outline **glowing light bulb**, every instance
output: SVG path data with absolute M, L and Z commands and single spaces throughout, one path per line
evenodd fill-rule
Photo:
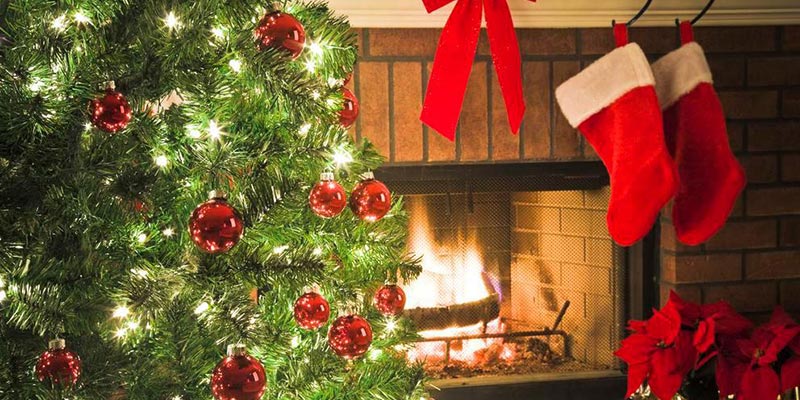
M 212 121 L 209 121 L 208 133 L 210 137 L 214 140 L 220 140 L 220 139 L 223 134 L 222 130 L 214 120 L 210 120 Z
M 311 73 L 314 73 L 316 70 L 316 62 L 313 60 L 307 60 L 305 64 L 306 70 Z
M 324 253 L 323 252 L 322 248 L 318 247 L 316 247 L 313 251 L 313 253 L 312 254 L 316 256 L 320 256 Z
M 66 27 L 66 15 L 61 15 L 53 20 L 51 23 L 51 27 L 56 30 L 59 31 L 63 31 Z
M 131 272 L 133 274 L 145 278 L 143 277 L 147 277 L 149 274 L 146 270 L 142 269 L 132 269 Z
M 187 127 L 187 135 L 191 138 L 195 139 L 199 139 L 202 135 L 202 133 L 198 128 L 194 126 L 189 126 L 191 127 Z
M 179 19 L 175 14 L 174 12 L 170 11 L 166 16 L 164 20 L 165 25 L 166 25 L 169 30 L 175 30 L 179 29 L 181 24 Z
M 88 122 L 84 124 L 84 130 L 87 131 L 87 132 L 92 130 L 93 129 L 93 125 L 89 122 Z
M 333 160 L 335 164 L 340 167 L 344 166 L 348 164 L 353 161 L 353 157 L 346 149 L 340 148 L 333 155 Z
M 42 90 L 43 87 L 44 89 L 45 84 L 41 79 L 37 78 L 33 78 L 32 82 L 29 84 L 28 88 L 33 92 L 38 92 Z
M 7 297 L 7 294 L 5 290 L 0 290 L 0 302 L 4 301 Z
M 231 59 L 228 64 L 232 71 L 236 72 L 234 73 L 238 73 L 241 71 L 242 67 L 242 63 L 240 60 L 236 59 Z
M 155 163 L 158 167 L 163 168 L 167 167 L 169 163 L 169 159 L 164 155 L 160 155 L 154 158 Z
M 164 228 L 166 229 L 162 230 L 162 234 L 166 237 L 172 237 L 175 233 L 174 229 L 172 228 Z
M 272 253 L 278 255 L 283 253 L 290 248 L 289 247 L 288 245 L 282 245 L 284 246 L 279 246 L 274 248 Z
M 141 244 L 145 243 L 147 240 L 148 239 L 147 234 L 143 233 L 142 233 L 137 236 L 137 241 Z
M 396 329 L 397 325 L 396 321 L 393 319 L 388 319 L 386 325 L 386 331 L 388 332 L 392 332 Z
M 77 24 L 84 24 L 91 23 L 91 21 L 82 11 L 78 11 L 73 15 L 73 18 Z
M 382 350 L 378 349 L 374 349 L 370 351 L 370 356 L 369 354 L 370 359 L 375 360 L 377 360 L 382 354 L 383 353 Z
M 312 98 L 316 100 L 318 100 L 322 97 L 321 96 L 320 92 L 315 90 L 315 91 L 312 92 Z
M 297 348 L 300 344 L 301 340 L 299 336 L 294 336 L 291 341 L 291 348 Z
M 127 317 L 130 313 L 130 310 L 125 306 L 118 306 L 113 312 L 112 317 L 117 318 L 123 318 Z
M 0 276 L 0 288 L 6 287 L 5 286 L 5 282 Z
M 195 308 L 194 313 L 197 315 L 201 315 L 208 311 L 210 307 L 209 303 L 205 302 L 202 302 Z
M 127 328 L 120 328 L 116 331 L 115 336 L 118 338 L 122 338 L 126 336 L 127 332 Z
M 137 329 L 140 325 L 138 321 L 132 321 L 134 320 L 130 321 L 127 324 L 128 329 L 133 330 Z
M 312 125 L 308 123 L 306 123 L 300 127 L 298 133 L 302 136 L 306 136 L 310 131 L 312 127 Z
M 323 49 L 321 45 L 319 43 L 315 42 L 311 42 L 306 46 L 311 53 L 317 56 L 321 56 L 323 53 Z
M 225 35 L 225 34 L 224 30 L 220 27 L 216 27 L 212 29 L 211 28 L 211 32 L 214 37 L 218 39 L 224 39 Z

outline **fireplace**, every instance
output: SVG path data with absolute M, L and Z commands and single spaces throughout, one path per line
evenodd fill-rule
M 619 370 L 612 354 L 623 334 L 625 320 L 643 307 L 646 296 L 632 293 L 648 285 L 629 283 L 644 275 L 630 272 L 641 269 L 645 263 L 633 260 L 632 254 L 645 254 L 617 247 L 608 236 L 605 220 L 609 195 L 608 180 L 601 164 L 592 162 L 566 163 L 393 167 L 378 171 L 379 177 L 404 196 L 409 219 L 409 251 L 421 258 L 423 273 L 414 281 L 405 283 L 408 300 L 405 316 L 414 321 L 421 337 L 409 353 L 411 361 L 423 361 L 429 375 L 439 379 L 494 376 L 527 376 L 551 373 L 565 375 Z

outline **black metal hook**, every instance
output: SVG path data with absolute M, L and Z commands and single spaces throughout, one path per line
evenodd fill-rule
M 709 0 L 709 1 L 705 6 L 700 12 L 699 14 L 694 17 L 691 21 L 691 25 L 694 25 L 702 19 L 711 8 L 716 0 Z M 676 18 L 675 23 L 676 21 L 676 25 L 680 25 L 680 19 Z
M 636 15 L 633 16 L 626 24 L 627 28 L 631 26 L 639 20 L 646 12 L 649 8 L 652 2 L 652 0 L 647 0 L 643 6 Z M 612 27 L 616 25 L 616 20 L 612 20 Z

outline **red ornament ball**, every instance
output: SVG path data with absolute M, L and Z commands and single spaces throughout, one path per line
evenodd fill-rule
M 309 205 L 313 212 L 319 216 L 325 218 L 330 218 L 340 214 L 347 204 L 346 198 L 346 194 L 342 186 L 334 180 L 333 173 L 327 172 L 321 174 L 320 180 L 312 189 L 309 196 Z
M 99 129 L 106 132 L 113 133 L 126 128 L 132 117 L 132 110 L 127 100 L 123 94 L 114 90 L 113 86 L 110 85 L 103 96 L 91 101 L 90 104 L 90 116 L 92 124 Z
M 299 297 L 296 301 L 294 307 L 294 318 L 299 326 L 307 330 L 314 330 L 320 328 L 328 322 L 330 314 L 330 307 L 328 302 L 321 294 L 314 292 L 308 292 Z
M 351 315 L 338 317 L 332 325 L 328 334 L 328 341 L 331 348 L 336 354 L 346 359 L 354 359 L 364 354 L 369 348 L 372 342 L 373 334 L 371 326 L 367 320 L 359 316 Z
M 40 382 L 48 381 L 52 386 L 71 387 L 76 384 L 81 374 L 81 361 L 77 354 L 65 348 L 65 341 L 61 339 L 57 339 L 50 342 L 49 349 L 40 355 L 35 368 L 35 373 Z
M 212 191 L 211 199 L 199 205 L 193 212 L 189 221 L 189 233 L 194 243 L 202 250 L 208 253 L 215 254 L 226 252 L 236 245 L 243 235 L 244 227 L 243 222 L 239 214 L 232 206 L 228 204 L 224 197 Z
M 230 345 L 228 351 L 228 356 L 222 359 L 212 372 L 211 381 L 211 388 L 214 398 L 218 400 L 260 400 L 266 388 L 266 376 L 262 364 L 256 359 L 247 354 L 246 349 L 243 345 Z
M 391 193 L 385 184 L 375 179 L 373 173 L 366 173 L 362 181 L 358 183 L 351 193 L 349 204 L 352 212 L 362 220 L 369 222 L 374 222 L 379 220 L 385 216 L 391 208 Z
M 255 35 L 258 40 L 261 49 L 270 48 L 282 49 L 290 54 L 292 59 L 298 58 L 304 50 L 306 37 L 305 31 L 303 26 L 293 15 L 277 11 L 266 14 L 260 21 L 255 31 Z
M 342 88 L 344 99 L 343 108 L 340 110 L 339 119 L 340 124 L 345 128 L 350 128 L 355 122 L 359 114 L 359 104 L 358 100 L 351 90 L 345 87 Z
M 380 313 L 385 316 L 390 316 L 399 315 L 404 309 L 406 301 L 406 295 L 402 288 L 393 284 L 388 284 L 381 287 L 375 294 L 374 301 L 375 306 Z

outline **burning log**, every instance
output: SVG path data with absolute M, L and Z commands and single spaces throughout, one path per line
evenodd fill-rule
M 419 308 L 412 309 L 404 311 L 404 316 L 412 320 L 420 331 L 445 329 L 452 327 L 459 327 L 473 325 L 483 322 L 488 322 L 498 318 L 500 313 L 499 298 L 498 294 L 493 294 L 483 299 L 472 302 L 459 304 L 443 307 Z

